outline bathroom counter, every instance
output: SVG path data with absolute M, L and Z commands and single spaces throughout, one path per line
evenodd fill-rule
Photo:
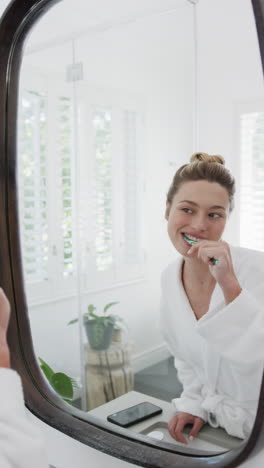
M 162 413 L 139 423 L 131 426 L 127 429 L 130 431 L 150 436 L 151 432 L 153 437 L 158 433 L 164 442 L 167 442 L 185 447 L 185 445 L 173 439 L 170 435 L 167 429 L 167 423 L 175 413 L 171 403 L 159 399 L 145 394 L 134 391 L 131 391 L 109 402 L 90 411 L 89 414 L 102 419 L 107 420 L 107 416 L 113 413 L 117 412 L 145 401 L 150 402 L 162 408 Z M 236 447 L 241 443 L 241 439 L 230 436 L 221 428 L 213 428 L 205 424 L 198 435 L 196 439 L 192 441 L 188 441 L 188 448 L 217 452 L 222 452 Z M 185 438 L 188 438 L 189 429 L 184 431 Z

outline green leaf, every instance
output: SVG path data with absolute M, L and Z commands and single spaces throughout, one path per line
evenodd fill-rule
M 92 304 L 91 303 L 88 307 L 88 310 L 89 314 L 93 313 L 96 309 L 96 307 Z
M 78 322 L 78 320 L 80 319 L 76 318 L 74 319 L 69 322 L 68 323 L 67 325 L 73 324 Z
M 105 326 L 112 325 L 114 325 L 116 321 L 114 317 L 112 316 L 107 316 L 109 317 L 104 317 L 104 321 L 103 322 Z
M 88 314 L 90 318 L 91 316 L 93 319 L 100 320 L 100 317 L 95 314 L 91 311 L 92 312 L 88 312 L 90 313 Z
M 114 315 L 112 314 L 108 317 L 112 317 L 110 318 L 112 319 L 116 322 L 121 323 L 121 322 L 123 323 L 124 321 L 125 320 L 118 315 Z
M 108 303 L 104 308 L 103 312 L 106 313 L 108 309 L 114 305 L 118 304 L 120 302 L 110 302 L 112 303 Z
M 59 372 L 52 375 L 50 382 L 55 391 L 62 397 L 68 399 L 72 399 L 73 395 L 73 386 L 70 377 L 63 373 Z
M 40 365 L 41 368 L 44 374 L 45 375 L 49 382 L 51 382 L 51 379 L 54 374 L 54 372 L 43 359 L 39 357 Z

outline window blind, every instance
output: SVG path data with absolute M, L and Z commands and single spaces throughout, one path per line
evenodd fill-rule
M 73 103 L 73 97 L 66 91 L 64 95 L 59 88 L 43 87 L 44 91 L 38 92 L 34 90 L 21 89 L 20 95 L 18 144 L 20 156 L 18 160 L 19 182 L 19 209 L 21 242 L 26 283 L 30 287 L 32 301 L 75 291 L 77 270 L 76 245 L 77 228 L 79 235 L 79 259 L 83 264 L 81 268 L 84 287 L 88 289 L 99 288 L 136 278 L 142 275 L 143 258 L 142 235 L 142 200 L 143 196 L 142 145 L 142 113 L 115 104 L 107 105 L 92 103 L 86 98 L 78 104 L 78 112 L 84 111 L 85 118 L 78 122 L 79 151 L 78 155 L 81 171 L 76 181 L 76 157 Z M 75 192 L 77 182 L 79 190 Z M 77 192 L 80 199 L 76 200 Z
M 48 256 L 49 258 L 47 207 L 47 184 L 46 171 L 47 149 L 47 97 L 42 94 L 31 91 L 24 91 L 19 107 L 18 132 L 18 150 L 20 157 L 18 158 L 19 184 L 19 196 L 20 234 L 23 256 L 25 280 L 29 282 L 39 281 L 47 279 L 48 271 Z
M 240 218 L 240 244 L 245 247 L 251 248 L 264 251 L 264 186 L 263 182 L 264 178 L 264 155 L 263 151 L 264 143 L 264 112 L 252 112 L 241 114 L 240 120 L 241 140 L 241 172 L 240 199 L 241 203 Z
M 61 255 L 62 275 L 66 277 L 72 276 L 75 270 L 74 265 L 75 258 L 74 255 L 74 247 L 73 243 L 74 239 L 73 210 L 73 191 L 74 169 L 74 151 L 73 128 L 73 108 L 71 98 L 61 96 L 58 100 L 58 148 L 59 170 L 59 186 L 61 203 L 60 210 L 60 244 L 63 248 L 60 248 Z
M 96 227 L 95 238 L 96 266 L 98 271 L 105 271 L 110 267 L 113 261 L 112 242 L 112 159 L 111 144 L 112 140 L 111 113 L 109 109 L 105 108 L 95 108 L 93 112 L 94 144 L 95 170 L 95 201 L 96 205 L 95 214 L 95 223 Z

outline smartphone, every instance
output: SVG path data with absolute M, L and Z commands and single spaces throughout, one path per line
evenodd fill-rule
M 133 406 L 121 411 L 112 414 L 106 417 L 108 421 L 125 428 L 149 418 L 157 415 L 162 413 L 162 409 L 159 407 L 149 402 L 143 402 Z

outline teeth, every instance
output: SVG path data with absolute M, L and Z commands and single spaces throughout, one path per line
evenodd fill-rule
M 200 239 L 190 235 L 188 234 L 187 236 L 184 232 L 184 236 L 188 239 L 193 241 L 198 242 Z

